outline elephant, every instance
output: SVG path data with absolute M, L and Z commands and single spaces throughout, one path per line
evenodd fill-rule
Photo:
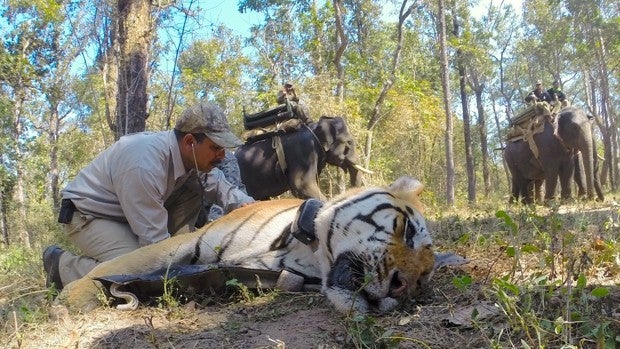
M 544 179 L 545 185 L 545 195 L 544 200 L 548 202 L 554 198 L 558 179 L 559 177 L 561 188 L 561 197 L 564 201 L 572 197 L 571 182 L 575 167 L 576 155 L 581 152 L 585 183 L 585 193 L 588 199 L 593 199 L 596 185 L 597 198 L 602 201 L 604 197 L 600 188 L 600 183 L 596 177 L 597 159 L 595 142 L 593 132 L 592 122 L 583 109 L 571 106 L 561 110 L 552 123 L 549 117 L 545 118 L 543 132 L 532 135 L 533 140 L 539 152 L 539 158 L 535 157 L 530 146 L 525 140 L 509 141 L 504 151 L 504 157 L 511 174 L 512 195 L 511 201 L 518 200 L 520 196 L 522 201 L 528 204 L 532 203 L 532 192 L 534 187 L 539 187 Z
M 248 194 L 258 200 L 265 200 L 279 195 L 290 189 L 294 196 L 300 198 L 316 198 L 322 200 L 326 199 L 318 186 L 318 177 L 326 165 L 330 164 L 341 168 L 349 173 L 351 186 L 358 187 L 362 185 L 362 172 L 369 172 L 360 165 L 360 160 L 355 149 L 355 141 L 344 119 L 340 117 L 322 116 L 317 122 L 303 123 L 298 131 L 285 133 L 276 136 L 280 138 L 282 153 L 279 157 L 273 145 L 275 141 L 271 138 L 263 139 L 253 142 L 248 142 L 237 149 L 235 153 L 241 172 L 241 178 L 246 187 Z M 284 170 L 281 166 L 279 158 L 284 158 L 285 163 Z

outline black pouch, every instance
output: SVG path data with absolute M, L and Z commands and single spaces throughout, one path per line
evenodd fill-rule
M 58 220 L 59 223 L 66 223 L 64 224 L 70 223 L 73 217 L 73 215 L 76 209 L 76 207 L 70 199 L 62 199 L 61 204 Z

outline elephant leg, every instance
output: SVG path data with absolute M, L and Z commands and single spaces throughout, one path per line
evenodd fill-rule
M 600 175 L 599 170 L 598 155 L 594 149 L 593 156 L 593 160 L 594 166 L 593 164 L 594 169 L 593 173 L 594 179 L 594 187 L 597 194 L 597 197 L 598 201 L 604 201 L 604 195 L 603 193 L 599 175 Z
M 558 178 L 558 170 L 556 169 L 551 169 L 545 173 L 545 202 L 547 203 L 551 201 L 555 198 Z
M 521 178 L 518 183 L 519 191 L 522 201 L 523 204 L 530 205 L 533 203 L 533 198 L 532 194 L 534 188 L 533 181 L 529 180 L 530 179 Z
M 574 160 L 574 179 L 576 183 L 578 190 L 578 197 L 586 197 L 585 178 L 585 174 L 583 166 L 583 162 L 581 152 L 580 152 L 575 155 Z
M 602 188 L 598 172 L 598 166 L 595 165 L 594 180 L 594 185 L 597 196 L 598 201 L 604 201 L 604 195 L 602 191 Z
M 542 188 L 544 181 L 541 179 L 537 179 L 539 180 L 534 180 L 534 194 L 535 202 L 539 203 L 543 203 L 543 197 Z
M 291 171 L 289 174 L 289 182 L 291 190 L 294 196 L 302 199 L 315 198 L 326 202 L 326 197 L 322 193 L 318 185 L 318 177 L 315 171 L 309 171 L 313 173 L 308 173 L 302 174 Z
M 572 157 L 570 159 L 562 164 L 560 168 L 559 174 L 561 193 L 561 199 L 564 201 L 572 199 L 572 186 L 571 179 L 573 178 L 574 166 L 574 161 Z
M 512 204 L 517 203 L 519 199 L 520 195 L 520 189 L 517 181 L 514 175 L 512 176 L 511 185 L 511 196 L 508 203 Z

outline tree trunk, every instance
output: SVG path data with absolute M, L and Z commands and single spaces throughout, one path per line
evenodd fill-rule
M 493 114 L 496 128 L 499 139 L 500 148 L 498 150 L 502 151 L 502 163 L 504 171 L 506 178 L 506 183 L 511 183 L 511 176 L 505 160 L 503 156 L 503 151 L 505 147 L 503 140 L 503 135 L 500 121 L 499 120 L 499 114 L 496 107 L 496 103 L 492 103 Z M 510 109 L 507 107 L 506 109 L 507 119 L 510 120 Z
M 491 185 L 489 165 L 489 153 L 487 135 L 487 130 L 486 119 L 482 97 L 482 93 L 484 88 L 483 86 L 479 86 L 475 91 L 476 104 L 478 113 L 477 127 L 479 135 L 480 141 L 480 145 L 482 157 L 482 167 L 484 186 L 484 194 L 488 199 L 491 189 Z
M 58 151 L 59 124 L 60 120 L 58 110 L 58 104 L 56 100 L 56 103 L 51 104 L 50 112 L 51 114 L 49 122 L 48 139 L 50 146 L 49 154 L 50 158 L 50 180 L 49 189 L 52 199 L 54 209 L 60 209 L 59 180 Z
M 442 83 L 444 104 L 444 108 L 446 119 L 445 142 L 446 168 L 446 203 L 450 205 L 454 204 L 455 194 L 455 175 L 453 151 L 453 125 L 451 107 L 451 97 L 450 86 L 449 69 L 447 53 L 447 42 L 444 0 L 438 0 L 439 31 L 440 35 L 439 41 L 440 45 L 440 58 L 442 78 Z
M 19 145 L 23 127 L 22 118 L 22 109 L 25 98 L 22 96 L 24 91 L 18 91 L 14 112 L 15 117 L 14 121 L 13 136 L 14 148 L 16 163 L 16 182 L 14 196 L 14 200 L 16 204 L 17 212 L 17 217 L 27 217 L 24 189 L 24 181 L 23 154 Z M 17 231 L 21 245 L 29 249 L 31 248 L 31 238 L 25 226 L 24 221 L 20 219 L 16 223 Z
M 348 40 L 344 30 L 342 10 L 342 0 L 333 0 L 333 4 L 334 8 L 336 29 L 335 42 L 336 51 L 334 57 L 334 63 L 337 73 L 337 77 L 336 96 L 338 97 L 339 103 L 343 103 L 344 99 L 344 69 L 341 60 L 345 50 L 348 44 Z
M 476 182 L 474 158 L 473 159 L 470 115 L 468 101 L 468 97 L 466 89 L 467 70 L 464 62 L 465 58 L 461 49 L 456 49 L 456 59 L 458 63 L 459 83 L 463 122 L 464 142 L 468 188 L 468 203 L 476 203 Z M 455 9 L 454 8 L 452 18 L 453 22 L 453 34 L 456 38 L 460 38 L 460 27 Z
M 149 71 L 149 53 L 153 32 L 151 13 L 152 2 L 148 0 L 118 0 L 118 38 L 120 53 L 118 80 L 116 135 L 117 139 L 126 134 L 144 131 L 146 126 L 147 110 L 147 90 Z
M 5 201 L 5 196 L 3 191 L 1 190 L 4 188 L 0 188 L 0 230 L 2 234 L 3 240 L 4 245 L 8 247 L 10 243 L 9 242 L 9 236 L 7 226 L 7 211 Z
M 610 92 L 608 75 L 610 75 L 607 65 L 607 55 L 605 41 L 600 33 L 600 29 L 597 30 L 599 45 L 595 45 L 598 49 L 597 57 L 600 63 L 598 66 L 599 70 L 601 89 L 601 112 L 604 116 L 606 128 L 609 133 L 609 140 L 610 156 L 607 160 L 610 168 L 609 176 L 610 182 L 610 186 L 613 191 L 617 190 L 617 184 L 620 179 L 620 170 L 618 164 L 620 160 L 619 149 L 618 129 L 615 117 L 615 112 Z

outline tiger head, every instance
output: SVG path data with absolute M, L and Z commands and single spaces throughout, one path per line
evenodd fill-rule
M 419 181 L 410 177 L 401 177 L 388 187 L 360 190 L 346 193 L 326 203 L 316 218 L 316 229 L 319 246 L 317 253 L 321 266 L 323 290 L 329 300 L 342 312 L 350 312 L 365 313 L 371 310 L 381 313 L 393 310 L 403 298 L 410 298 L 416 295 L 424 284 L 429 280 L 437 266 L 432 240 L 424 218 L 421 213 L 423 208 L 417 196 L 423 187 Z

